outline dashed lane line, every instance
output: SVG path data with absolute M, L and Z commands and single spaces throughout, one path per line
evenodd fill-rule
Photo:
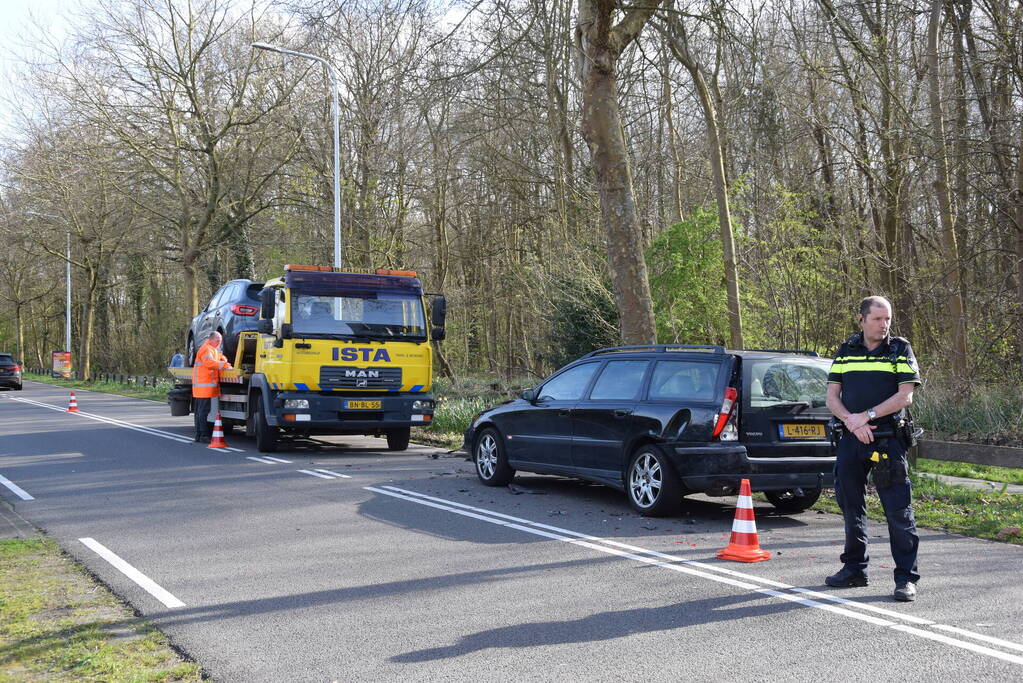
M 269 460 L 262 457 L 250 456 L 246 456 L 247 459 L 258 462 L 266 464 L 275 464 L 274 461 Z
M 93 538 L 86 537 L 77 539 L 88 547 L 131 580 L 149 593 L 168 608 L 176 608 L 185 607 L 184 603 L 154 581 Z
M 349 475 L 343 474 L 335 472 L 330 470 L 324 469 L 317 469 L 314 471 L 340 478 L 353 478 Z
M 271 456 L 265 456 L 260 456 L 266 460 L 278 463 L 291 464 L 293 461 Z
M 392 486 L 377 487 L 367 486 L 366 490 L 532 534 L 705 579 L 882 627 L 887 628 L 1023 666 L 1023 657 L 935 632 L 920 626 L 927 626 L 1009 649 L 1023 650 L 1021 645 L 955 627 L 942 625 L 926 619 L 797 587 L 718 566 L 684 559 L 675 556 L 569 530 Z M 764 584 L 775 588 L 763 588 Z
M 0 474 L 0 484 L 6 487 L 21 499 L 26 501 L 31 500 L 35 500 L 34 497 L 29 494 L 16 484 Z
M 298 472 L 312 476 L 324 479 L 334 479 L 335 477 L 325 474 L 313 471 L 301 469 Z

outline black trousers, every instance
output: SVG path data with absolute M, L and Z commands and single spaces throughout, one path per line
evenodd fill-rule
M 212 403 L 212 398 L 203 398 L 193 397 L 193 409 L 195 429 L 195 437 L 212 437 L 212 426 L 208 419 Z
M 905 449 L 897 439 L 886 439 L 870 444 L 863 444 L 852 435 L 847 433 L 839 443 L 835 469 L 836 499 L 842 511 L 845 524 L 845 547 L 840 559 L 850 569 L 866 574 L 869 561 L 867 542 L 867 518 L 865 498 L 867 475 L 873 464 L 869 459 L 874 451 L 888 452 L 889 458 L 900 458 L 905 462 Z M 895 564 L 894 575 L 896 583 L 907 581 L 917 582 L 920 578 L 917 569 L 917 557 L 919 542 L 912 505 L 911 485 L 907 477 L 877 490 L 887 519 L 891 552 Z

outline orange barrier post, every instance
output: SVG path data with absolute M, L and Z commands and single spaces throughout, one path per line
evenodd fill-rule
M 723 559 L 744 562 L 758 562 L 770 559 L 770 552 L 760 549 L 755 522 L 751 494 L 751 487 L 748 479 L 742 479 L 733 524 L 730 542 L 727 547 L 717 552 L 717 557 Z
M 207 448 L 218 449 L 222 449 L 228 447 L 225 441 L 220 413 L 216 414 L 211 441 Z
M 69 397 L 68 406 L 66 412 L 73 413 L 79 412 L 75 395 L 72 390 Z

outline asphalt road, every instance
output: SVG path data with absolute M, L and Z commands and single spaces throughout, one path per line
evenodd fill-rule
M 229 433 L 230 452 L 191 443 L 191 417 L 173 418 L 163 403 L 78 391 L 79 414 L 66 414 L 67 391 L 27 381 L 24 391 L 0 393 L 0 494 L 21 516 L 43 529 L 122 597 L 155 622 L 217 681 L 444 680 L 1010 680 L 1023 680 L 1023 548 L 922 529 L 920 598 L 914 603 L 894 603 L 886 529 L 872 523 L 871 586 L 841 590 L 825 588 L 822 577 L 838 568 L 841 519 L 814 511 L 785 517 L 758 503 L 756 520 L 762 547 L 773 553 L 770 562 L 747 564 L 719 561 L 713 554 L 728 542 L 735 499 L 696 499 L 679 518 L 653 521 L 633 514 L 621 494 L 596 486 L 549 477 L 520 475 L 511 489 L 480 486 L 469 463 L 424 446 L 393 455 L 375 438 L 334 438 L 331 447 L 286 446 L 270 460 L 260 459 L 251 440 Z

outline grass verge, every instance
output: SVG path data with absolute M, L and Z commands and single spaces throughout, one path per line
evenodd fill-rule
M 24 378 L 28 380 L 75 389 L 79 389 L 159 401 L 166 402 L 166 393 L 173 387 L 173 383 L 169 381 L 165 384 L 159 381 L 156 387 L 109 381 L 95 381 L 71 380 L 54 378 L 48 375 L 31 373 L 25 373 Z
M 974 490 L 959 486 L 949 485 L 928 477 L 912 474 L 913 490 L 913 507 L 917 523 L 921 527 L 940 529 L 953 533 L 1023 545 L 1023 495 Z M 884 513 L 879 499 L 872 487 L 868 491 L 867 501 L 868 515 L 871 519 L 884 520 Z M 833 491 L 827 490 L 813 508 L 841 515 Z
M 968 463 L 951 462 L 918 458 L 916 462 L 916 470 L 926 472 L 989 481 L 1023 485 L 1023 469 L 979 465 Z
M 138 617 L 61 550 L 51 539 L 42 537 L 30 539 L 0 540 L 0 680 L 7 681 L 199 681 L 203 678 L 198 665 L 183 659 L 170 645 L 168 639 L 146 620 Z

